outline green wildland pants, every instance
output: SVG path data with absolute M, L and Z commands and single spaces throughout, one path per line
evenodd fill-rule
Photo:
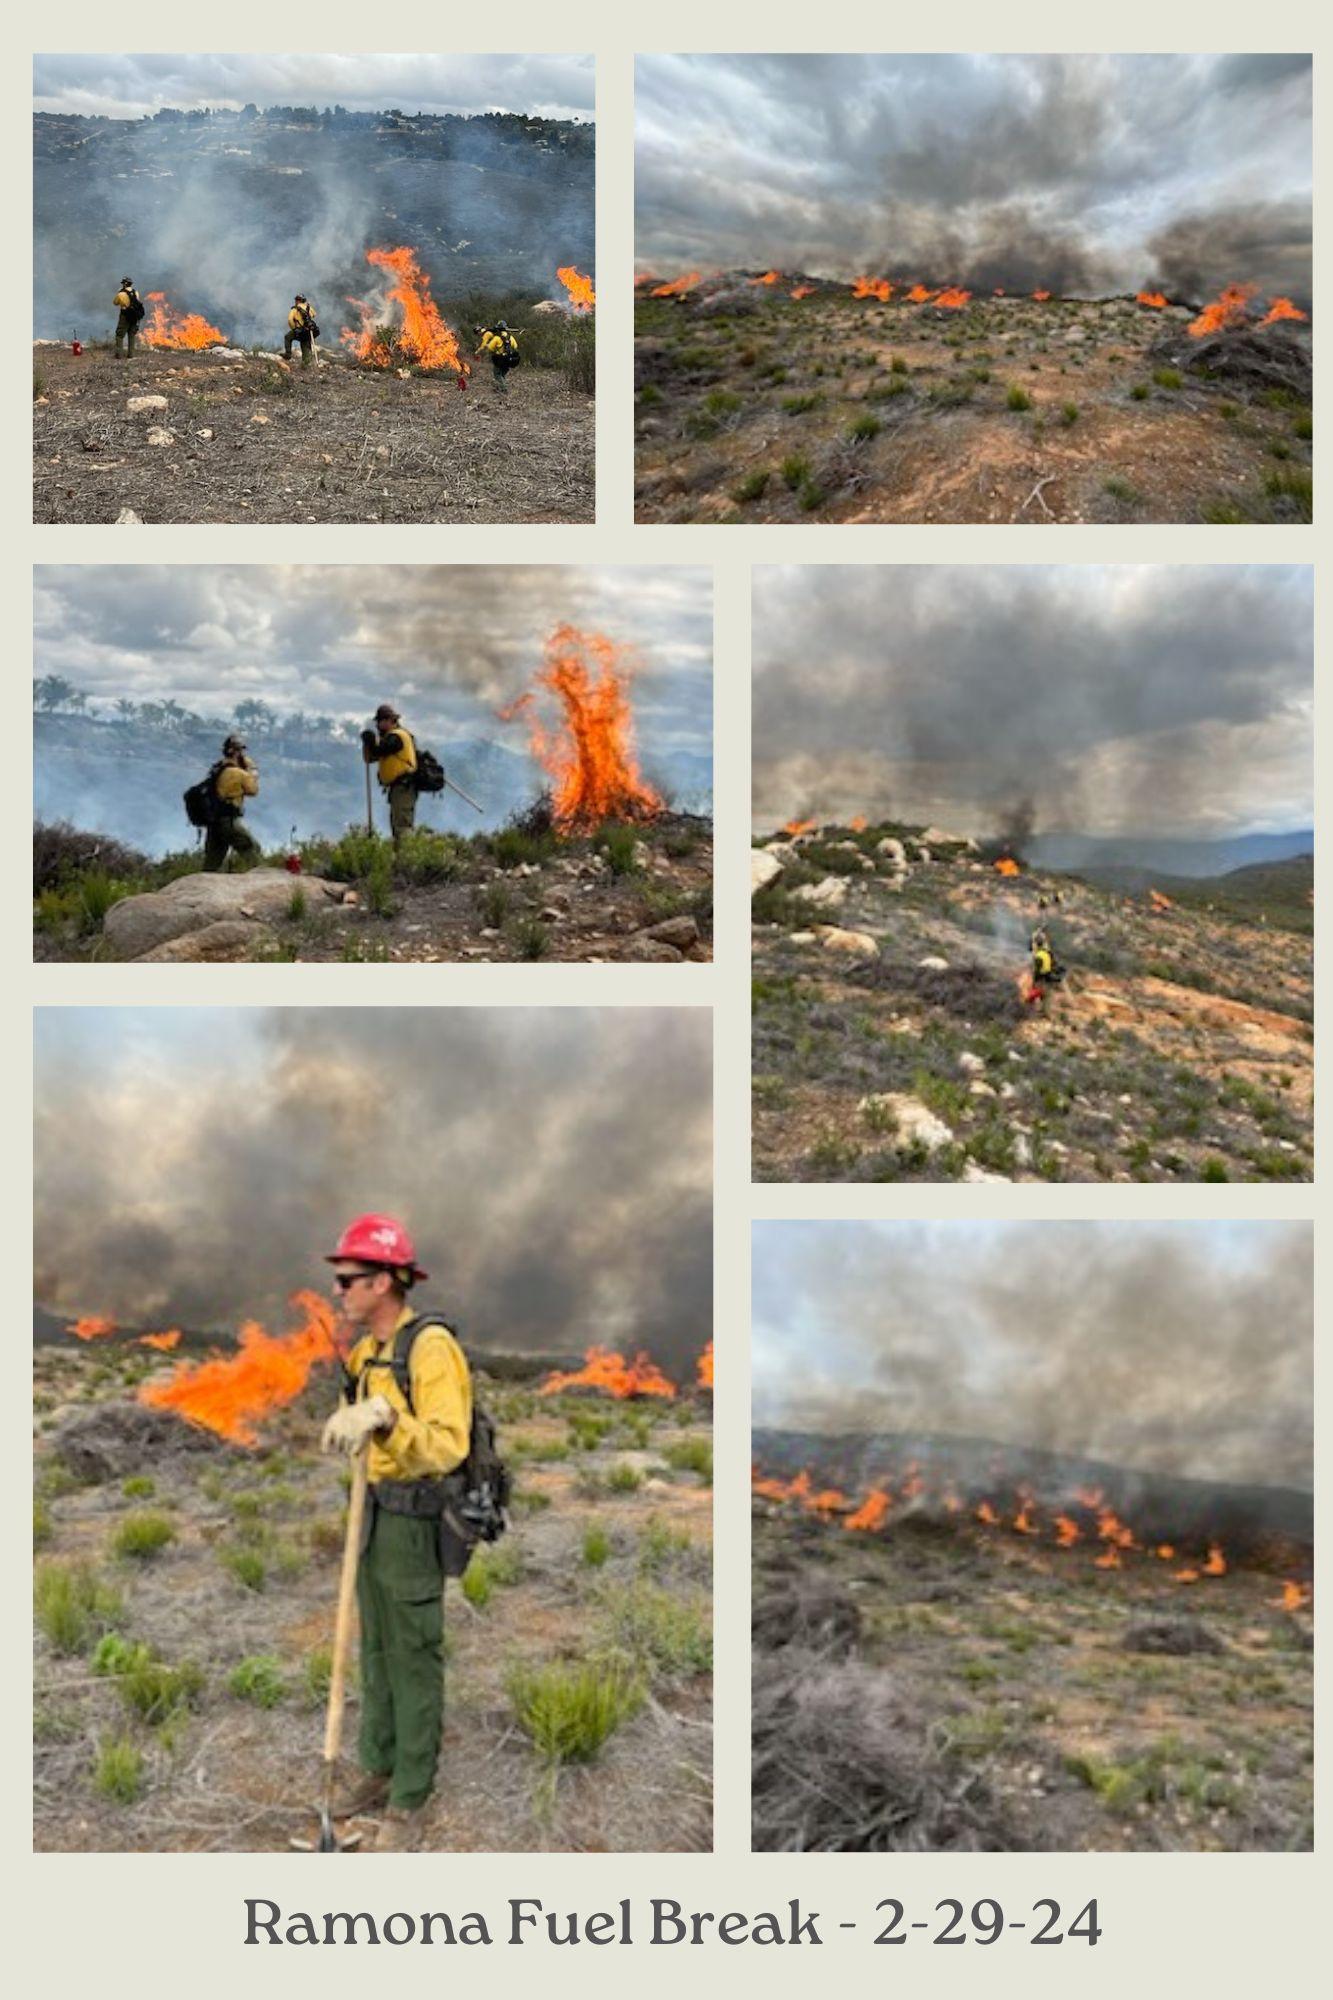
M 215 821 L 207 828 L 204 846 L 204 872 L 220 872 L 229 852 L 234 852 L 240 860 L 254 860 L 260 855 L 259 845 L 239 817 L 227 817 Z
M 411 776 L 395 780 L 388 790 L 388 799 L 391 835 L 396 846 L 404 834 L 413 830 L 417 803 L 415 784 Z
M 305 367 L 311 364 L 313 343 L 310 333 L 295 333 L 288 331 L 284 336 L 284 353 L 286 360 L 290 362 L 294 344 L 299 344 L 301 351 L 301 365 Z
M 121 311 L 118 315 L 115 333 L 115 351 L 118 356 L 122 354 L 122 346 L 127 344 L 128 354 L 133 357 L 137 343 L 138 323 L 131 315 Z
M 390 1778 L 390 1805 L 411 1810 L 423 1804 L 433 1789 L 443 1726 L 443 1577 L 434 1520 L 389 1513 L 375 1506 L 369 1542 L 360 1559 L 357 1587 L 361 1632 L 361 1711 L 359 1753 L 363 1769 Z

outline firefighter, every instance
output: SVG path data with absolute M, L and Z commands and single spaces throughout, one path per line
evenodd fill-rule
M 249 757 L 246 743 L 238 736 L 230 735 L 224 740 L 222 757 L 210 773 L 215 803 L 214 815 L 206 830 L 203 867 L 206 873 L 222 870 L 229 852 L 235 853 L 240 863 L 251 864 L 260 857 L 260 846 L 243 823 L 244 799 L 258 795 L 259 786 L 258 770 Z
M 301 364 L 303 368 L 309 366 L 312 358 L 314 340 L 318 338 L 319 330 L 315 320 L 313 308 L 305 295 L 297 293 L 287 317 L 287 329 L 284 336 L 284 357 L 290 363 L 294 343 L 299 344 L 301 351 Z
M 115 331 L 114 358 L 132 358 L 135 352 L 139 324 L 145 313 L 145 309 L 131 278 L 126 276 L 122 280 L 114 301 L 118 314 Z
M 366 1213 L 349 1222 L 330 1257 L 338 1306 L 356 1337 L 345 1362 L 345 1401 L 324 1426 L 324 1450 L 368 1451 L 367 1518 L 357 1578 L 361 1659 L 360 1779 L 336 1809 L 341 1818 L 364 1814 L 380 1817 L 376 1851 L 411 1851 L 420 1837 L 436 1776 L 443 1726 L 443 1600 L 447 1527 L 441 1514 L 441 1481 L 467 1460 L 472 1422 L 472 1388 L 467 1362 L 450 1329 L 413 1311 L 408 1294 L 426 1279 L 406 1228 L 392 1216 Z
M 1033 1004 L 1042 1004 L 1051 988 L 1064 982 L 1067 969 L 1055 958 L 1047 930 L 1042 926 L 1033 931 L 1030 942 L 1031 956 L 1029 999 Z
M 518 337 L 503 319 L 497 319 L 493 328 L 478 327 L 479 341 L 475 354 L 488 356 L 492 363 L 494 386 L 498 393 L 507 394 L 507 373 L 519 363 Z
M 363 755 L 367 764 L 377 763 L 379 781 L 388 801 L 391 835 L 396 849 L 405 835 L 413 830 L 417 801 L 416 779 L 417 753 L 413 736 L 401 723 L 398 711 L 386 701 L 375 712 L 375 728 L 362 732 Z

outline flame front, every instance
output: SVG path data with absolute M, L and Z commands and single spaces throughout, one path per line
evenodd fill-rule
M 197 313 L 177 314 L 168 304 L 164 292 L 149 292 L 145 302 L 153 308 L 143 325 L 143 339 L 153 348 L 200 350 L 216 345 L 226 345 L 226 336 Z
M 1199 316 L 1189 324 L 1188 331 L 1192 336 L 1199 337 L 1238 326 L 1244 322 L 1249 301 L 1254 295 L 1255 287 L 1251 285 L 1231 284 L 1226 287 L 1216 300 L 1205 306 Z
M 629 696 L 630 672 L 627 650 L 605 636 L 561 624 L 547 641 L 545 663 L 536 676 L 538 686 L 558 698 L 562 726 L 549 732 L 536 713 L 533 693 L 525 694 L 499 714 L 506 722 L 525 712 L 529 724 L 533 753 L 552 780 L 553 815 L 561 831 L 588 830 L 609 819 L 642 821 L 660 815 L 664 802 L 640 775 L 634 747 L 634 722 Z
M 160 1351 L 168 1352 L 173 1350 L 180 1344 L 182 1337 L 182 1329 L 174 1328 L 160 1332 L 150 1332 L 139 1337 L 138 1344 Z
M 906 295 L 907 302 L 918 304 L 928 303 L 935 295 L 932 291 L 917 282 Z
M 333 1306 L 313 1292 L 300 1291 L 291 1298 L 292 1308 L 304 1316 L 300 1324 L 280 1336 L 272 1336 L 258 1322 L 247 1322 L 241 1328 L 236 1352 L 193 1364 L 183 1363 L 166 1378 L 147 1381 L 139 1387 L 138 1400 L 149 1407 L 167 1410 L 239 1445 L 255 1445 L 259 1440 L 259 1423 L 264 1417 L 292 1402 L 303 1391 L 313 1368 L 339 1358 Z
M 793 300 L 799 300 L 813 294 L 816 288 L 810 285 L 799 285 L 792 289 L 790 296 Z
M 773 269 L 759 276 L 746 281 L 752 286 L 772 286 L 780 282 L 781 273 Z
M 713 1342 L 711 1338 L 700 1353 L 696 1366 L 696 1387 L 711 1390 L 714 1385 L 714 1351 Z
M 541 1384 L 538 1393 L 545 1396 L 573 1387 L 593 1388 L 618 1400 L 636 1397 L 676 1398 L 676 1387 L 651 1358 L 643 1351 L 629 1361 L 617 1351 L 594 1345 L 586 1349 L 583 1368 L 575 1371 L 554 1372 Z
M 793 819 L 783 826 L 782 831 L 789 836 L 802 835 L 816 830 L 818 823 L 816 819 Z
M 592 277 L 582 275 L 574 265 L 557 268 L 556 274 L 567 293 L 572 309 L 579 313 L 591 312 L 595 306 L 595 293 Z
M 1308 322 L 1309 315 L 1296 307 L 1293 301 L 1285 297 L 1278 297 L 1271 300 L 1268 312 L 1260 322 L 1260 326 L 1267 326 L 1283 320 L 1302 322 Z
M 700 282 L 701 272 L 695 271 L 655 286 L 650 293 L 650 297 L 661 298 L 681 296 L 694 290 Z
M 1051 299 L 1052 293 L 1048 290 L 1035 290 L 1031 295 L 1033 299 L 1038 302 L 1046 302 Z
M 80 1340 L 87 1342 L 110 1337 L 117 1331 L 117 1323 L 113 1318 L 93 1315 L 85 1315 L 66 1325 L 65 1331 Z
M 993 863 L 994 871 L 1002 877 L 1010 878 L 1020 876 L 1022 871 L 1019 863 L 1012 856 L 999 856 Z
M 1168 302 L 1166 297 L 1163 293 L 1143 290 L 1136 294 L 1136 302 L 1145 307 L 1156 310 L 1164 309 Z
M 873 298 L 886 303 L 891 299 L 894 287 L 889 280 L 861 276 L 853 281 L 853 298 Z
M 385 369 L 408 360 L 428 372 L 448 368 L 463 377 L 469 370 L 459 351 L 457 338 L 442 317 L 432 297 L 429 278 L 420 265 L 414 250 L 407 246 L 368 249 L 366 262 L 390 275 L 390 281 L 381 297 L 368 301 L 348 299 L 361 315 L 360 329 L 342 328 L 340 338 L 357 360 Z
M 933 302 L 937 308 L 951 310 L 961 309 L 971 301 L 972 292 L 959 288 L 951 287 L 943 290 L 937 294 Z

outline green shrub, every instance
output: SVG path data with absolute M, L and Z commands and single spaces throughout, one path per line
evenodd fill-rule
M 1183 378 L 1179 371 L 1172 367 L 1163 367 L 1155 370 L 1153 374 L 1153 382 L 1160 388 L 1173 391 L 1181 389 L 1184 385 Z
M 132 1499 L 152 1499 L 156 1492 L 156 1481 L 149 1476 L 137 1475 L 124 1479 L 121 1490 L 124 1497 Z
M 484 1550 L 478 1549 L 473 1554 L 462 1576 L 460 1586 L 465 1600 L 476 1610 L 484 1609 L 494 1594 L 495 1580 L 486 1560 Z
M 822 399 L 818 393 L 793 394 L 781 399 L 780 406 L 784 413 L 791 415 L 807 414 L 817 407 Z
M 464 847 L 458 838 L 428 828 L 417 827 L 405 834 L 400 843 L 395 860 L 396 871 L 401 879 L 423 886 L 450 882 L 458 877 L 464 865 Z
M 268 1571 L 265 1559 L 258 1549 L 242 1546 L 233 1546 L 222 1550 L 220 1559 L 224 1567 L 243 1588 L 259 1593 L 266 1588 Z
M 781 463 L 780 472 L 785 485 L 792 491 L 799 489 L 808 478 L 811 470 L 808 458 L 799 452 L 785 456 Z
M 540 1756 L 549 1766 L 592 1761 L 612 1734 L 639 1709 L 645 1696 L 641 1680 L 620 1664 L 588 1661 L 574 1664 L 554 1663 L 537 1669 L 513 1668 L 507 1679 L 507 1690 L 516 1720 Z
M 903 376 L 909 374 L 909 364 L 904 357 L 896 355 L 891 358 L 890 369 L 894 375 Z
M 713 1479 L 713 1450 L 711 1441 L 703 1436 L 680 1440 L 668 1445 L 663 1455 L 667 1463 L 673 1470 L 696 1472 L 705 1484 L 711 1486 Z
M 722 388 L 715 388 L 704 397 L 704 408 L 711 417 L 721 417 L 733 414 L 741 409 L 743 402 L 742 395 Z
M 622 1462 L 612 1467 L 606 1477 L 606 1487 L 611 1493 L 625 1494 L 637 1492 L 642 1484 L 642 1474 L 634 1467 Z
M 1308 523 L 1313 519 L 1312 476 L 1309 470 L 1297 467 L 1272 467 L 1264 476 L 1264 489 L 1271 501 L 1286 503 L 1279 511 L 1292 513 L 1300 521 Z
M 1010 385 L 1006 395 L 1006 405 L 1009 410 L 1017 412 L 1029 410 L 1032 406 L 1032 397 L 1021 385 Z
M 713 1647 L 708 1601 L 692 1601 L 642 1576 L 629 1585 L 606 1588 L 601 1601 L 609 1643 L 654 1678 L 681 1678 L 711 1672 Z
M 126 1515 L 116 1528 L 111 1539 L 111 1549 L 116 1556 L 138 1560 L 151 1560 L 175 1540 L 177 1532 L 175 1525 L 168 1517 L 159 1513 L 139 1512 Z
M 846 434 L 851 441 L 866 442 L 878 435 L 882 428 L 880 419 L 871 412 L 863 412 L 854 417 L 847 426 Z
M 55 1652 L 72 1655 L 84 1652 L 91 1638 L 112 1628 L 124 1612 L 120 1593 L 100 1580 L 88 1562 L 48 1560 L 38 1564 L 34 1581 L 34 1604 L 37 1623 Z
M 799 505 L 802 511 L 809 512 L 817 511 L 825 502 L 827 496 L 822 488 L 812 480 L 807 480 L 800 488 L 797 496 Z
M 1061 408 L 1061 421 L 1067 427 L 1071 427 L 1078 421 L 1079 409 L 1077 404 L 1071 401 L 1063 404 Z
M 508 885 L 501 881 L 495 880 L 486 884 L 478 893 L 477 904 L 484 926 L 497 931 L 503 927 L 511 907 L 512 893 Z
M 327 1645 L 320 1645 L 310 1650 L 303 1659 L 301 1674 L 303 1690 L 307 1699 L 315 1706 L 323 1705 L 327 1699 L 332 1678 L 333 1658 L 332 1648 Z
M 195 1705 L 204 1687 L 204 1671 L 191 1660 L 174 1667 L 154 1657 L 145 1642 L 130 1642 L 115 1634 L 107 1634 L 99 1643 L 90 1659 L 94 1674 L 114 1679 L 124 1702 L 149 1725 L 161 1723 L 180 1710 Z
M 39 1498 L 33 1498 L 33 1546 L 37 1547 L 50 1540 L 54 1532 L 54 1523 L 49 1507 Z
M 1147 400 L 1150 394 L 1150 385 L 1143 383 L 1136 383 L 1131 388 L 1129 392 L 1131 399 L 1139 401 Z
M 228 1688 L 233 1696 L 265 1709 L 271 1709 L 282 1701 L 287 1690 L 282 1662 L 272 1655 L 254 1655 L 243 1659 L 233 1670 L 228 1680 Z
M 635 827 L 616 822 L 607 822 L 598 830 L 597 846 L 604 855 L 613 875 L 624 876 L 637 872 L 639 867 L 637 852 L 639 841 Z
M 510 937 L 515 956 L 519 959 L 528 962 L 537 962 L 549 956 L 551 945 L 551 932 L 547 925 L 537 915 L 527 914 L 516 919 L 511 926 Z
M 144 1757 L 129 1738 L 121 1736 L 103 1743 L 98 1749 L 93 1766 L 93 1786 L 101 1795 L 123 1805 L 134 1804 L 141 1794 L 144 1782 Z
M 639 1570 L 649 1574 L 655 1574 L 667 1565 L 672 1558 L 684 1554 L 693 1547 L 692 1540 L 687 1530 L 673 1527 L 656 1515 L 652 1515 L 639 1534 L 637 1553 Z
M 591 1523 L 585 1530 L 582 1546 L 582 1560 L 585 1565 L 592 1568 L 600 1568 L 608 1561 L 611 1551 L 611 1540 L 605 1528 L 600 1523 Z
M 738 504 L 747 504 L 762 498 L 768 486 L 771 475 L 766 467 L 749 472 L 733 490 L 733 497 Z

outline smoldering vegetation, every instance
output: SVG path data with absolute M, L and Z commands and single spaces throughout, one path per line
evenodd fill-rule
M 294 290 L 314 298 L 326 344 L 336 344 L 340 324 L 359 324 L 349 302 L 374 290 L 363 253 L 373 245 L 408 243 L 418 252 L 447 318 L 464 318 L 469 297 L 503 292 L 563 298 L 555 268 L 566 262 L 590 271 L 594 249 L 594 136 L 591 124 L 503 113 L 407 117 L 275 106 L 258 113 L 163 112 L 141 121 L 42 115 L 34 120 L 34 332 L 60 338 L 75 324 L 86 337 L 113 318 L 110 301 L 122 272 L 130 272 L 143 292 L 164 290 L 173 307 L 202 314 L 238 345 L 278 340 Z
M 1251 823 L 1309 824 L 1312 609 L 1307 572 L 1146 566 L 1116 571 L 768 569 L 755 573 L 754 808 L 758 824 L 853 813 L 927 820 L 1026 849 L 1036 832 L 1215 835 Z
M 975 1232 L 960 1226 L 795 1225 L 783 1232 L 761 1229 L 756 1296 L 756 1420 L 821 1432 L 949 1434 L 1103 1461 L 1148 1474 L 1309 1490 L 1312 1476 L 1312 1237 L 1306 1224 L 1238 1224 L 1229 1243 L 1205 1225 L 1047 1223 Z M 803 1335 L 811 1324 L 822 1329 L 818 1344 Z
M 594 1342 L 650 1352 L 681 1374 L 706 1337 L 711 1314 L 711 1118 L 707 1022 L 691 1010 L 355 1010 L 267 1009 L 215 1036 L 208 1017 L 168 1016 L 160 1039 L 149 1016 L 112 1012 L 46 1014 L 40 1027 L 36 1159 L 35 1296 L 58 1312 L 98 1311 L 128 1323 L 231 1329 L 247 1316 L 281 1320 L 286 1296 L 303 1284 L 323 1285 L 322 1255 L 350 1214 L 383 1208 L 406 1217 L 431 1275 L 430 1299 L 449 1313 L 469 1347 L 566 1354 Z

